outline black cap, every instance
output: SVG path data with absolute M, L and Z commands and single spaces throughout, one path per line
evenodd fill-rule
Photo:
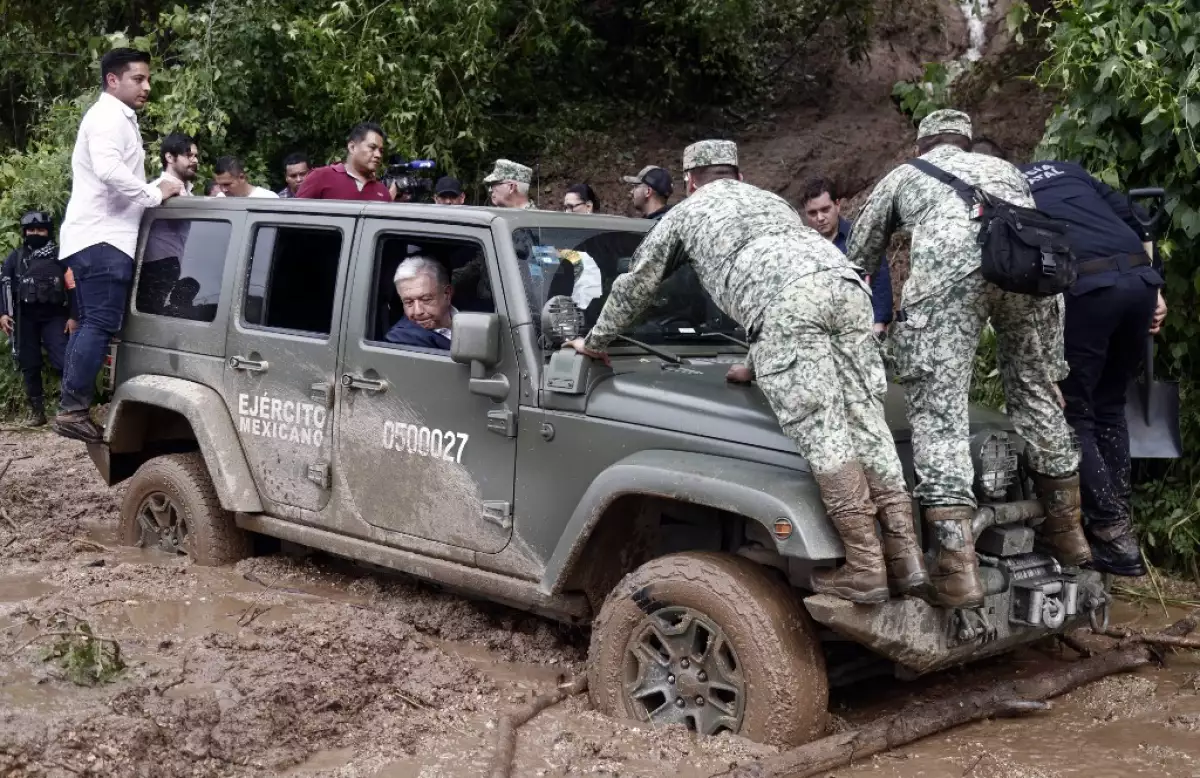
M 634 176 L 626 176 L 622 177 L 623 182 L 630 184 L 645 184 L 664 198 L 669 198 L 673 191 L 671 177 L 668 171 L 658 166 L 647 166 Z
M 434 188 L 434 194 L 442 196 L 457 196 L 463 193 L 461 182 L 455 177 L 445 176 L 438 179 Z
M 51 229 L 53 225 L 52 217 L 46 211 L 27 211 L 20 218 L 20 225 L 22 230 L 33 228 L 42 228 Z

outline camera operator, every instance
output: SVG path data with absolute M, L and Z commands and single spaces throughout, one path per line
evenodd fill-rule
M 378 124 L 362 123 L 353 128 L 348 136 L 346 161 L 313 170 L 304 180 L 296 194 L 297 198 L 380 201 L 389 202 L 393 199 L 387 186 L 376 178 L 386 142 L 386 136 Z
M 432 160 L 408 160 L 402 155 L 394 155 L 390 158 L 383 180 L 395 202 L 428 202 L 428 198 L 434 189 L 431 179 L 416 175 L 416 171 L 431 171 L 437 164 Z

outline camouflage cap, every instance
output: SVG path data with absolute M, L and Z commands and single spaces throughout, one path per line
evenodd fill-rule
M 733 141 L 713 140 L 706 140 L 691 144 L 685 150 L 683 158 L 683 168 L 685 172 L 697 168 L 718 165 L 738 166 L 737 146 Z
M 532 169 L 519 163 L 505 159 L 498 159 L 495 163 L 493 170 L 483 181 L 486 185 L 507 181 L 512 181 L 525 184 L 531 183 L 532 177 Z
M 940 134 L 960 134 L 971 140 L 972 137 L 972 124 L 969 115 L 961 111 L 950 109 L 941 109 L 931 113 L 922 120 L 919 126 L 917 140 Z

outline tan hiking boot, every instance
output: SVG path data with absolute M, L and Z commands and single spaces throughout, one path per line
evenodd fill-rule
M 841 537 L 845 550 L 845 564 L 833 571 L 816 571 L 811 578 L 814 592 L 828 594 L 857 603 L 866 604 L 880 604 L 890 599 L 881 544 L 875 529 L 875 506 L 870 500 L 868 484 L 862 466 L 856 462 L 850 462 L 835 472 L 815 475 L 828 516 Z
M 982 606 L 985 594 L 979 574 L 979 568 L 971 526 L 974 510 L 969 506 L 944 506 L 925 509 L 925 517 L 935 534 L 937 545 L 934 568 L 930 571 L 938 605 L 948 608 L 974 608 Z
M 1039 542 L 1046 547 L 1062 564 L 1076 566 L 1088 564 L 1092 561 L 1092 553 L 1082 526 L 1080 485 L 1078 473 L 1056 479 L 1034 473 L 1035 489 L 1046 512 L 1046 518 L 1036 529 Z
M 878 510 L 878 518 L 882 533 L 882 546 L 886 564 L 888 584 L 894 592 L 901 595 L 928 596 L 931 588 L 931 580 L 925 568 L 921 550 L 917 540 L 911 499 L 906 491 L 885 485 L 871 473 L 866 473 L 871 498 Z

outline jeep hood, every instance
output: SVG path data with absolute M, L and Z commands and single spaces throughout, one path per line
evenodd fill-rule
M 655 359 L 631 364 L 623 360 L 614 363 L 614 374 L 595 385 L 590 393 L 586 410 L 588 416 L 735 442 L 758 447 L 794 453 L 796 448 L 783 433 L 765 397 L 755 384 L 749 386 L 730 384 L 723 379 L 730 363 L 719 363 L 709 360 L 694 360 L 682 366 L 670 366 Z M 911 428 L 905 417 L 903 389 L 891 384 L 885 404 L 886 418 L 897 442 L 907 442 L 911 436 Z M 973 406 L 971 410 L 971 430 L 987 427 L 1011 430 L 1011 425 L 1004 414 Z

